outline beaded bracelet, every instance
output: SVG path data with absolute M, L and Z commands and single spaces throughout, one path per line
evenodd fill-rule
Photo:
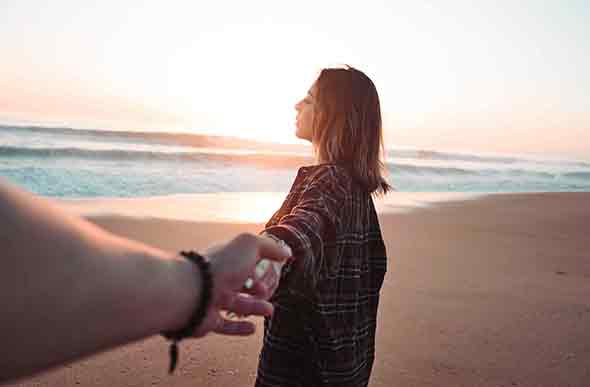
M 201 288 L 200 300 L 186 326 L 178 330 L 161 332 L 166 339 L 171 340 L 170 352 L 170 361 L 169 374 L 173 373 L 176 367 L 178 358 L 178 343 L 185 338 L 191 337 L 196 328 L 202 323 L 207 314 L 208 309 L 211 302 L 212 295 L 213 281 L 210 269 L 210 263 L 205 257 L 193 251 L 181 251 L 180 255 L 189 260 L 199 268 Z

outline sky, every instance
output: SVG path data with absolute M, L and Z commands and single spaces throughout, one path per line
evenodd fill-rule
M 294 104 L 304 95 L 322 67 L 346 64 L 354 65 L 372 78 L 381 97 L 386 146 L 505 153 L 535 153 L 590 158 L 590 13 L 586 0 L 524 1 L 396 1 L 392 0 L 336 1 L 300 0 L 296 2 L 270 1 L 113 1 L 56 0 L 49 2 L 22 0 L 1 0 L 0 11 L 0 123 L 11 124 L 27 123 L 103 129 L 179 131 L 235 136 L 288 143 L 294 141 Z

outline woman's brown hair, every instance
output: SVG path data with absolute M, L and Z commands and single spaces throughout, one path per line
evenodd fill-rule
M 320 162 L 326 162 L 344 164 L 351 172 L 356 180 L 366 188 L 368 192 L 382 194 L 387 193 L 391 188 L 384 178 L 385 168 L 382 158 L 384 151 L 381 114 L 379 97 L 374 83 L 363 72 L 348 66 L 344 68 L 328 68 L 321 71 L 315 83 L 314 89 L 316 109 L 314 116 L 312 140 Z

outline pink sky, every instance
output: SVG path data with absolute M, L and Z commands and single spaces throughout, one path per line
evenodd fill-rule
M 301 1 L 290 5 L 268 1 L 250 2 L 219 1 L 205 6 L 190 2 L 159 3 L 102 1 L 91 6 L 64 0 L 45 5 L 26 0 L 11 0 L 0 3 L 0 51 L 4 54 L 0 72 L 0 123 L 29 122 L 91 128 L 188 131 L 287 142 L 293 142 L 294 103 L 304 94 L 320 67 L 347 62 L 365 71 L 375 82 L 381 96 L 387 145 L 497 152 L 528 152 L 590 157 L 590 51 L 588 23 L 589 12 L 583 1 L 543 3 L 533 1 L 488 3 L 453 1 L 442 3 L 382 1 L 373 0 L 362 3 Z

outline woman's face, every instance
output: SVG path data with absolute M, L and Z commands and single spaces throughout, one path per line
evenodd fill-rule
M 295 105 L 295 110 L 297 111 L 296 122 L 296 135 L 297 137 L 305 140 L 312 141 L 315 104 L 314 96 L 316 87 L 312 86 L 305 97 Z

